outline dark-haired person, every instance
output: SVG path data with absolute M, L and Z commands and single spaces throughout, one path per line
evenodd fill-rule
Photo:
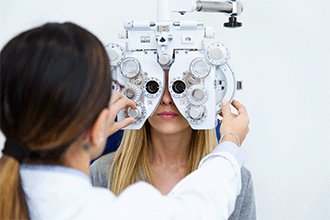
M 223 142 L 210 154 L 201 161 L 200 167 L 177 184 L 168 196 L 164 196 L 149 184 L 141 182 L 130 186 L 117 197 L 107 189 L 93 187 L 89 175 L 89 165 L 91 160 L 101 154 L 104 149 L 106 137 L 133 122 L 130 118 L 117 122 L 113 122 L 120 109 L 127 107 L 135 108 L 134 103 L 118 92 L 111 95 L 111 77 L 108 57 L 100 41 L 88 31 L 72 23 L 49 23 L 20 34 L 7 43 L 1 52 L 1 130 L 7 138 L 0 163 L 0 219 L 179 219 L 226 219 L 234 209 L 235 199 L 241 190 L 240 168 L 244 162 L 244 155 L 234 142 L 244 139 L 248 131 L 249 119 L 243 106 L 238 108 L 238 116 L 232 115 L 228 102 L 222 101 L 224 118 L 222 126 L 225 131 L 238 134 L 237 140 L 229 133 L 223 138 Z

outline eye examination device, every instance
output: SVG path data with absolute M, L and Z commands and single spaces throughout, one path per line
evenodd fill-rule
M 111 69 L 113 81 L 112 86 L 113 91 L 119 90 L 136 103 L 137 109 L 123 109 L 118 115 L 118 121 L 130 116 L 138 120 L 124 129 L 140 129 L 148 118 L 152 115 L 160 103 L 165 87 L 165 76 L 164 69 L 168 69 L 169 73 L 168 80 L 168 88 L 174 103 L 180 112 L 187 120 L 192 128 L 196 130 L 211 129 L 216 128 L 217 116 L 221 111 L 221 102 L 223 98 L 231 102 L 237 90 L 241 89 L 241 82 L 237 82 L 231 69 L 228 65 L 229 49 L 215 37 L 215 27 L 204 27 L 204 23 L 200 21 L 173 21 L 173 13 L 177 12 L 183 14 L 187 12 L 221 12 L 229 17 L 229 21 L 224 23 L 224 27 L 241 27 L 241 23 L 237 21 L 237 16 L 243 12 L 243 4 L 237 0 L 231 0 L 223 2 L 198 1 L 190 0 L 158 0 L 158 7 L 157 22 L 141 21 L 130 21 L 124 23 L 124 28 L 119 30 L 119 37 L 123 42 L 110 43 L 105 46 L 110 59 Z

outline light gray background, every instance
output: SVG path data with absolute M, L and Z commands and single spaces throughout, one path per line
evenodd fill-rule
M 195 12 L 184 16 L 175 15 L 173 20 L 204 20 L 206 26 L 215 26 L 217 38 L 228 46 L 231 54 L 230 64 L 238 79 L 244 79 L 244 90 L 237 93 L 236 98 L 247 107 L 251 121 L 250 132 L 242 147 L 248 158 L 246 165 L 252 172 L 255 186 L 258 219 L 330 219 L 329 162 L 330 121 L 329 117 L 330 79 L 330 31 L 329 14 L 330 4 L 328 0 L 304 0 L 298 1 L 276 0 L 243 0 L 245 8 L 238 20 L 243 21 L 243 27 L 239 29 L 226 29 L 221 26 L 228 19 L 222 14 L 203 14 Z M 13 37 L 22 31 L 50 21 L 72 21 L 86 28 L 96 35 L 105 44 L 117 40 L 117 29 L 122 27 L 123 21 L 132 20 L 156 21 L 157 0 L 109 0 L 105 1 L 69 0 L 48 1 L 44 0 L 0 0 L 0 49 Z M 5 138 L 1 134 L 0 145 L 2 149 Z

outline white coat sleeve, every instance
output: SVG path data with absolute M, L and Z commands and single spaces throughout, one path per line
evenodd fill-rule
M 132 185 L 127 188 L 120 194 L 112 205 L 111 209 L 113 210 L 112 215 L 113 219 L 185 219 L 204 219 L 208 220 L 217 219 L 228 219 L 234 209 L 236 197 L 239 195 L 241 188 L 241 176 L 240 169 L 245 161 L 245 157 L 241 150 L 236 145 L 231 142 L 223 142 L 210 154 L 201 161 L 198 169 L 187 176 L 176 185 L 168 195 L 164 196 L 156 189 L 148 183 L 140 182 Z

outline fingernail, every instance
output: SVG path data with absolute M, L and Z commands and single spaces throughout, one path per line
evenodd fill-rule
M 228 103 L 228 101 L 224 99 L 222 99 L 221 104 L 223 105 L 227 105 Z

